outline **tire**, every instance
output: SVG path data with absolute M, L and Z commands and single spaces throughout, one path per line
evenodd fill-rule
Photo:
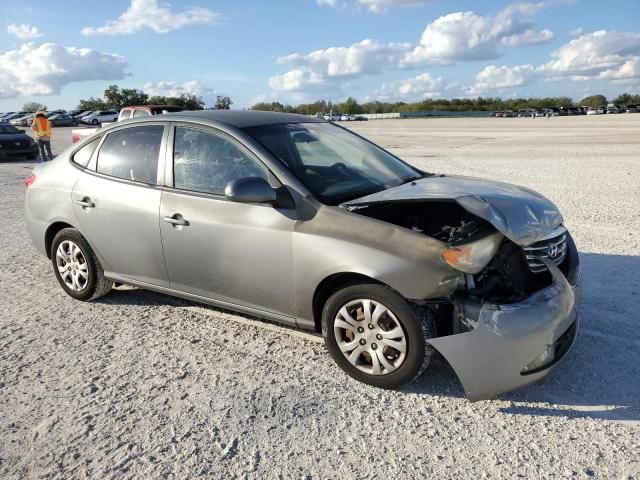
M 73 228 L 66 228 L 59 231 L 55 236 L 52 243 L 50 253 L 55 276 L 63 289 L 72 298 L 83 301 L 88 301 L 96 299 L 108 293 L 113 286 L 113 282 L 105 278 L 103 268 L 88 243 L 82 236 L 79 231 Z M 75 246 L 77 250 L 71 247 Z
M 347 287 L 333 294 L 324 305 L 322 316 L 322 331 L 326 346 L 330 354 L 339 367 L 356 380 L 376 387 L 388 389 L 398 388 L 415 380 L 428 368 L 434 350 L 426 341 L 435 335 L 435 325 L 430 310 L 413 308 L 405 299 L 389 288 L 378 284 L 360 284 Z M 369 305 L 371 322 L 366 322 L 365 301 Z M 343 307 L 349 315 L 350 320 L 346 322 Z M 382 315 L 375 315 L 379 307 Z
M 91 123 L 95 126 L 98 125 L 99 121 L 97 119 L 93 119 Z

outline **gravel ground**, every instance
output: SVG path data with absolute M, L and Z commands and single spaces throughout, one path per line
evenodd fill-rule
M 537 189 L 559 205 L 580 249 L 583 268 L 582 325 L 574 351 L 552 376 L 537 384 L 492 401 L 468 403 L 450 367 L 438 360 L 418 383 L 401 391 L 382 391 L 350 380 L 333 364 L 318 337 L 137 289 L 120 289 L 93 303 L 79 303 L 66 296 L 57 284 L 47 260 L 36 253 L 24 233 L 22 179 L 29 173 L 29 163 L 0 163 L 0 202 L 3 219 L 0 254 L 0 478 L 192 478 L 198 476 L 227 478 L 567 478 L 640 479 L 640 233 L 640 115 L 538 119 L 441 119 L 365 122 L 348 125 L 424 169 L 504 180 Z M 68 129 L 55 130 L 54 151 L 63 148 L 71 135 Z

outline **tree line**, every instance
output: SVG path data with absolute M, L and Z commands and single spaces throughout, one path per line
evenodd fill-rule
M 446 111 L 498 111 L 528 109 L 561 108 L 566 109 L 580 106 L 595 107 L 603 107 L 607 105 L 607 98 L 602 95 L 594 95 L 583 98 L 580 102 L 574 102 L 570 97 L 562 96 L 558 97 L 505 99 L 488 97 L 440 99 L 425 99 L 414 103 L 400 102 L 385 102 L 375 101 L 359 103 L 353 97 L 349 97 L 343 102 L 335 102 L 320 100 L 310 103 L 295 105 L 284 104 L 279 102 L 261 102 L 251 106 L 252 110 L 272 111 L 312 115 L 318 112 L 326 112 L 333 111 L 348 114 L 390 113 L 403 112 Z M 613 99 L 612 103 L 623 106 L 640 104 L 640 95 L 633 95 L 625 93 Z
M 180 106 L 189 110 L 200 110 L 205 109 L 205 103 L 201 97 L 191 94 L 183 94 L 179 96 L 161 96 L 157 95 L 151 96 L 141 90 L 137 89 L 120 88 L 118 85 L 111 85 L 104 91 L 103 98 L 92 97 L 80 100 L 77 108 L 81 110 L 94 110 L 113 109 L 118 110 L 126 106 L 139 105 L 165 105 Z M 229 96 L 218 95 L 212 109 L 223 109 L 228 110 L 233 103 Z

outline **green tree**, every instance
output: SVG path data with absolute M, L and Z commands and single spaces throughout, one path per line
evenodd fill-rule
M 628 93 L 624 93 L 613 99 L 613 103 L 617 105 L 625 105 L 623 106 L 632 105 L 636 105 L 640 104 L 640 95 L 632 95 Z
M 28 102 L 23 105 L 22 111 L 33 113 L 39 111 L 45 111 L 47 110 L 47 106 L 43 104 L 36 102 Z
M 81 99 L 78 105 L 78 109 L 86 111 L 91 110 L 100 110 L 109 108 L 109 106 L 104 100 L 100 98 L 91 97 L 88 99 Z
M 104 97 L 109 107 L 116 109 L 120 109 L 127 106 L 147 104 L 148 99 L 148 95 L 141 90 L 135 89 L 121 89 L 116 85 L 110 85 L 104 92 Z
M 231 106 L 233 103 L 229 96 L 217 96 L 214 108 L 220 110 L 229 110 Z
M 349 96 L 342 104 L 340 107 L 342 113 L 347 114 L 356 114 L 360 113 L 360 106 L 356 100 L 353 97 Z
M 595 107 L 603 107 L 607 105 L 607 100 L 605 96 L 601 95 L 592 95 L 594 96 L 589 96 L 582 99 L 579 103 L 580 106 Z

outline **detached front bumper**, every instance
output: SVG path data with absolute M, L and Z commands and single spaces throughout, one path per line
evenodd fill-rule
M 553 279 L 554 283 L 521 302 L 507 305 L 484 303 L 477 309 L 472 322 L 477 324 L 474 330 L 430 340 L 431 345 L 441 353 L 456 372 L 470 401 L 474 401 L 496 397 L 500 394 L 535 382 L 547 375 L 569 351 L 575 340 L 579 321 L 577 309 L 580 275 L 578 254 L 574 243 L 570 239 L 568 256 L 569 268 L 566 277 L 554 263 L 545 261 Z

